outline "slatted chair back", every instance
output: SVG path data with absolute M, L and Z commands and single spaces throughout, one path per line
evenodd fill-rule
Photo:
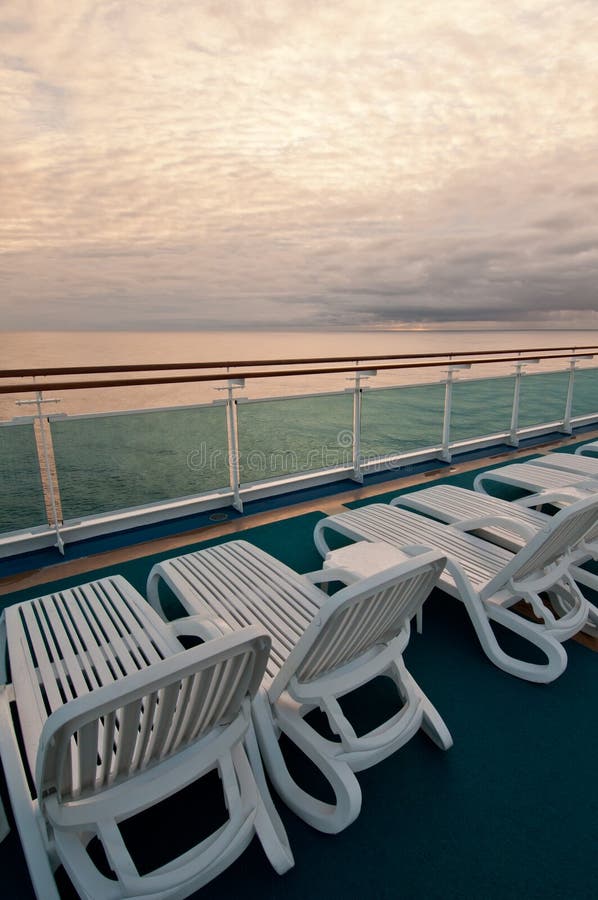
M 559 511 L 538 534 L 534 536 L 524 548 L 516 554 L 512 561 L 497 578 L 492 580 L 483 591 L 489 593 L 496 587 L 495 583 L 498 579 L 503 583 L 510 581 L 520 583 L 529 578 L 540 575 L 552 565 L 569 556 L 574 549 L 586 538 L 588 534 L 595 531 L 598 518 L 598 496 L 585 498 Z
M 55 793 L 60 803 L 65 803 L 99 793 L 164 761 L 195 744 L 215 728 L 234 722 L 246 697 L 254 697 L 263 676 L 271 642 L 262 628 L 251 626 L 236 633 L 181 652 L 63 705 L 48 718 L 42 731 L 35 784 L 41 798 Z
M 31 773 L 35 773 L 40 732 L 48 716 L 67 702 L 147 667 L 181 650 L 178 641 L 166 632 L 160 619 L 143 598 L 120 576 L 111 576 L 8 607 L 5 611 L 7 632 L 10 636 L 10 656 L 11 676 L 20 713 L 20 722 Z
M 320 610 L 294 648 L 272 684 L 269 694 L 272 700 L 284 690 L 292 676 L 299 683 L 311 682 L 363 656 L 377 646 L 385 646 L 403 630 L 434 587 L 447 559 L 435 550 L 421 555 L 347 587 L 325 601 Z

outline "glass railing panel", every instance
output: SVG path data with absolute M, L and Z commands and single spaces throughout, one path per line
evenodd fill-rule
M 238 404 L 238 422 L 241 483 L 248 483 L 348 464 L 352 462 L 352 419 L 353 401 L 350 393 L 328 395 L 284 398 L 244 402 Z
M 574 384 L 572 410 L 572 417 L 590 415 L 598 413 L 598 368 L 589 368 L 576 371 L 574 378 Z
M 461 381 L 453 384 L 450 438 L 451 442 L 464 441 L 493 434 L 510 431 L 515 380 L 513 375 L 498 378 Z
M 362 407 L 361 449 L 364 461 L 439 445 L 442 438 L 444 399 L 444 384 L 425 384 L 386 389 L 368 389 L 363 392 Z
M 42 483 L 39 468 L 34 427 L 32 423 L 6 424 L 0 425 L 0 532 L 7 532 L 37 526 L 48 522 L 45 507 Z
M 100 514 L 121 509 L 185 497 L 228 486 L 229 481 L 225 407 L 196 407 L 57 419 L 50 422 L 64 519 Z
M 519 420 L 519 427 L 524 428 L 551 422 L 562 422 L 565 415 L 566 400 L 569 380 L 569 373 L 565 371 L 534 374 L 526 374 L 521 381 Z

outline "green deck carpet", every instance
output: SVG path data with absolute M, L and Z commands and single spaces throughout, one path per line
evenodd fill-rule
M 412 673 L 440 709 L 456 742 L 448 753 L 437 750 L 421 732 L 391 758 L 358 776 L 363 790 L 362 814 L 348 830 L 334 837 L 316 834 L 280 806 L 296 858 L 296 868 L 279 882 L 266 871 L 259 846 L 208 888 L 205 895 L 222 900 L 238 895 L 239 880 L 244 878 L 249 897 L 315 898 L 366 897 L 409 900 L 459 898 L 561 900 L 566 897 L 588 898 L 596 896 L 595 830 L 598 800 L 594 761 L 598 727 L 593 710 L 598 697 L 597 656 L 590 651 L 569 642 L 570 665 L 562 677 L 553 685 L 541 686 L 523 682 L 499 671 L 482 656 L 463 608 L 438 593 L 426 605 L 423 635 L 413 637 L 405 659 Z M 368 707 L 382 705 L 382 689 L 372 685 Z
M 316 522 L 326 514 L 319 512 L 315 512 L 248 529 L 237 535 L 225 536 L 201 542 L 196 542 L 182 547 L 177 550 L 154 554 L 117 565 L 112 565 L 91 571 L 82 576 L 78 575 L 47 582 L 42 588 L 37 587 L 15 592 L 0 598 L 0 611 L 7 605 L 66 588 L 119 572 L 144 596 L 148 573 L 154 564 L 165 559 L 188 553 L 201 548 L 216 545 L 235 538 L 249 541 L 277 557 L 296 570 L 304 572 L 320 568 L 322 560 L 313 545 L 312 536 Z M 52 570 L 48 569 L 48 576 Z
M 563 447 L 555 448 L 555 450 L 550 452 L 559 452 L 574 453 L 577 448 L 585 444 L 592 443 L 596 443 L 595 439 L 591 440 L 590 439 L 586 439 L 569 444 Z

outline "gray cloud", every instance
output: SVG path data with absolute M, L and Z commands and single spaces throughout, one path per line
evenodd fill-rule
M 595 238 L 585 240 L 581 239 L 575 242 L 569 242 L 557 245 L 551 248 L 551 252 L 558 255 L 566 255 L 568 256 L 591 252 L 598 253 L 598 232 Z
M 1 97 L 3 121 L 0 314 L 4 328 L 185 327 L 357 327 L 411 323 L 498 321 L 585 327 L 596 325 L 598 186 L 595 175 L 598 141 L 596 26 L 583 0 L 547 7 L 544 0 L 505 0 L 498 8 L 475 0 L 457 0 L 448 10 L 443 0 L 376 3 L 364 18 L 362 2 L 281 1 L 258 8 L 250 1 L 201 3 L 150 0 L 142 5 L 85 1 L 77 8 L 58 0 L 52 13 L 42 7 L 33 18 L 19 10 L 3 33 Z

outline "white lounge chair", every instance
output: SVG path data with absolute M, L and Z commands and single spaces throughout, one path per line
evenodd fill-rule
M 575 451 L 575 455 L 581 455 L 598 456 L 598 441 L 592 441 L 578 447 Z
M 570 453 L 549 453 L 528 462 L 533 465 L 540 465 L 575 474 L 587 479 L 598 479 L 598 459 L 587 456 L 582 456 Z
M 409 637 L 409 622 L 438 579 L 445 560 L 439 553 L 429 552 L 346 587 L 329 597 L 312 582 L 344 579 L 342 570 L 330 570 L 307 577 L 299 574 L 246 541 L 234 541 L 159 563 L 150 571 L 147 596 L 156 609 L 161 609 L 160 586 L 164 581 L 187 610 L 203 620 L 206 638 L 255 622 L 266 628 L 272 637 L 272 650 L 262 687 L 253 703 L 254 719 L 262 753 L 270 779 L 291 810 L 320 831 L 336 833 L 351 823 L 361 811 L 361 791 L 354 772 L 370 767 L 404 745 L 421 727 L 443 750 L 452 746 L 452 739 L 441 717 L 405 668 L 401 655 Z M 338 699 L 383 673 L 393 679 L 404 705 L 376 729 L 358 737 L 341 708 Z M 324 803 L 299 786 L 291 776 L 278 742 L 282 732 L 296 744 L 322 772 L 335 793 L 335 804 Z M 337 740 L 325 738 L 304 719 L 311 710 L 322 709 Z
M 524 547 L 529 539 L 551 526 L 551 516 L 538 510 L 528 508 L 524 502 L 508 501 L 450 484 L 440 484 L 398 496 L 390 502 L 391 506 L 403 507 L 455 526 L 516 553 Z M 588 560 L 598 558 L 598 508 L 596 523 L 576 548 L 572 548 L 570 571 L 576 582 L 598 591 L 598 576 L 578 567 Z M 592 636 L 598 636 L 598 607 L 588 601 L 589 612 L 588 620 L 582 631 Z
M 269 796 L 251 722 L 250 703 L 260 684 L 271 643 L 263 628 L 251 627 L 209 643 L 183 650 L 178 634 L 198 635 L 193 619 L 167 625 L 122 577 L 110 577 L 6 608 L 1 623 L 0 749 L 15 818 L 38 900 L 59 900 L 53 872 L 61 862 L 82 898 L 187 897 L 234 861 L 257 833 L 272 864 L 281 873 L 294 864 L 284 830 Z M 183 789 L 214 769 L 219 774 L 229 819 L 205 839 L 166 864 L 140 875 L 118 824 Z M 115 878 L 108 878 L 97 868 L 86 849 L 92 837 L 98 837 Z M 6 680 L 5 657 L 10 665 L 11 681 Z
M 542 464 L 544 456 L 532 462 L 516 463 L 486 470 L 478 474 L 474 480 L 474 490 L 490 494 L 495 490 L 493 486 L 502 484 L 519 488 L 531 494 L 544 494 L 536 502 L 540 504 L 546 502 L 546 492 L 551 492 L 553 505 L 566 505 L 582 496 L 590 496 L 598 491 L 598 479 L 592 479 L 588 476 L 579 472 L 567 471 Z M 526 501 L 534 502 L 534 497 L 528 497 Z
M 587 509 L 572 517 L 564 509 L 551 519 L 550 528 L 537 534 L 516 554 L 448 525 L 442 524 L 407 510 L 380 504 L 369 505 L 319 520 L 314 531 L 315 545 L 324 557 L 330 550 L 324 534 L 328 531 L 337 532 L 352 540 L 384 541 L 409 552 L 409 545 L 432 547 L 447 555 L 447 563 L 439 583 L 446 592 L 461 599 L 464 603 L 485 653 L 499 668 L 529 681 L 549 682 L 558 677 L 566 668 L 567 658 L 561 642 L 575 634 L 587 623 L 588 603 L 569 574 L 570 547 L 578 543 L 595 521 L 598 496 L 587 501 Z M 545 665 L 516 659 L 501 648 L 490 625 L 491 620 L 500 623 L 538 646 L 548 656 Z M 539 621 L 530 621 L 510 609 L 520 600 L 526 601 Z M 544 591 L 553 599 L 556 608 L 566 610 L 560 618 L 556 618 L 539 596 Z

